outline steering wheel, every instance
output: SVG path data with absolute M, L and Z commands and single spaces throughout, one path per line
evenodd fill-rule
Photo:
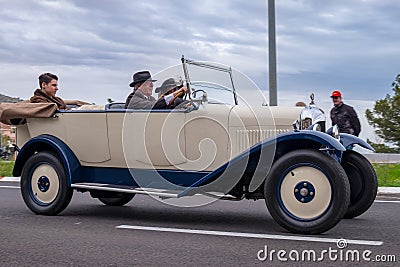
M 198 104 L 197 104 L 191 100 L 184 100 L 184 101 L 175 107 L 174 109 L 177 109 L 184 110 L 184 112 L 190 112 L 199 108 Z
M 182 90 L 181 90 L 172 98 L 167 107 L 170 108 L 174 103 L 176 99 L 186 93 Z

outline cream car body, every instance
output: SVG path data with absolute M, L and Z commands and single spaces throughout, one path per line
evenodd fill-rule
M 177 199 L 186 200 L 200 196 L 209 198 L 237 200 L 246 199 L 264 199 L 271 214 L 280 225 L 295 233 L 320 233 L 328 230 L 338 223 L 346 212 L 350 201 L 350 185 L 345 171 L 340 164 L 345 148 L 338 139 L 320 131 L 292 131 L 292 123 L 300 117 L 301 108 L 291 107 L 276 107 L 243 105 L 239 103 L 230 68 L 195 62 L 182 58 L 185 80 L 193 95 L 189 109 L 159 110 L 124 110 L 119 103 L 102 106 L 89 106 L 84 109 L 59 111 L 49 118 L 27 118 L 26 123 L 17 127 L 17 142 L 20 149 L 13 172 L 14 176 L 21 176 L 21 190 L 25 203 L 36 214 L 55 215 L 64 210 L 70 202 L 73 191 L 87 192 L 107 205 L 125 205 L 137 194 L 147 194 L 160 197 L 165 201 Z M 195 82 L 191 81 L 187 68 L 188 63 L 229 74 L 232 90 L 223 89 L 224 94 L 229 93 L 231 101 L 207 101 L 215 96 L 209 88 L 209 84 L 200 90 L 196 90 Z

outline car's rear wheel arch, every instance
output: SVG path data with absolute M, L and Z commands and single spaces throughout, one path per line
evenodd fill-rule
M 14 170 L 14 176 L 20 176 L 22 172 L 22 170 L 28 159 L 35 154 L 41 152 L 47 152 L 52 154 L 58 158 L 60 160 L 60 156 L 57 150 L 52 146 L 46 143 L 37 142 L 32 144 L 28 147 L 26 147 L 19 157 L 15 163 Z
M 42 152 L 46 152 L 55 156 L 59 160 L 63 167 L 65 171 L 68 185 L 70 186 L 74 179 L 74 174 L 78 172 L 80 168 L 80 164 L 77 158 L 70 148 L 62 141 L 53 136 L 45 135 L 43 136 L 39 136 L 32 139 L 26 144 L 21 149 L 15 162 L 13 172 L 13 176 L 21 176 L 23 168 L 28 160 L 33 156 L 38 153 Z

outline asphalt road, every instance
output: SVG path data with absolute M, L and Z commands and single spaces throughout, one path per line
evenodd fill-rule
M 64 212 L 57 216 L 36 216 L 24 205 L 17 183 L 0 182 L 0 266 L 201 266 L 291 266 L 320 265 L 339 266 L 343 265 L 378 266 L 396 266 L 400 260 L 400 198 L 395 196 L 379 199 L 368 212 L 356 219 L 341 221 L 336 227 L 321 235 L 313 236 L 296 235 L 289 233 L 276 224 L 269 214 L 263 201 L 242 201 L 238 202 L 220 201 L 200 208 L 179 208 L 167 206 L 147 196 L 136 196 L 126 207 L 107 207 L 87 194 L 75 192 L 71 203 Z

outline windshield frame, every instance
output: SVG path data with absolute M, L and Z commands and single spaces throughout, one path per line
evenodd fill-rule
M 191 83 L 189 73 L 187 66 L 187 64 L 218 71 L 228 73 L 232 87 L 233 98 L 235 106 L 236 105 L 238 105 L 238 100 L 236 91 L 233 80 L 232 73 L 232 69 L 229 65 L 229 67 L 224 67 L 214 64 L 201 62 L 188 59 L 185 59 L 183 55 L 182 56 L 181 60 L 182 64 L 186 82 L 186 86 L 188 89 L 190 93 L 191 91 Z M 211 83 L 213 82 L 209 82 L 207 83 Z

